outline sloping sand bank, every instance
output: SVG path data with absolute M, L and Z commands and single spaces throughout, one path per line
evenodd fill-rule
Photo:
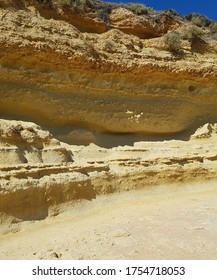
M 65 204 L 61 205 L 59 209 L 61 213 L 57 216 L 48 218 L 42 221 L 35 221 L 11 224 L 7 229 L 8 233 L 0 237 L 1 248 L 0 259 L 7 259 L 123 259 L 216 259 L 217 255 L 216 243 L 217 239 L 217 194 L 216 181 L 210 181 L 205 183 L 199 183 L 188 185 L 151 187 L 140 190 L 119 193 L 98 197 L 91 201 L 82 201 L 78 203 L 69 205 Z

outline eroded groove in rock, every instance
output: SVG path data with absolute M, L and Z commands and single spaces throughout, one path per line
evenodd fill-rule
M 162 184 L 178 183 L 192 181 L 210 180 L 216 178 L 217 159 L 216 134 L 216 125 L 207 124 L 195 132 L 189 141 L 180 141 L 176 140 L 161 142 L 137 142 L 134 146 L 118 147 L 110 149 L 100 148 L 96 146 L 78 147 L 66 145 L 54 139 L 49 132 L 41 130 L 41 128 L 33 123 L 25 122 L 0 120 L 0 135 L 1 150 L 4 154 L 1 159 L 0 170 L 0 180 L 1 184 L 0 193 L 0 212 L 21 220 L 43 219 L 50 215 L 58 214 L 58 204 L 80 199 L 93 200 L 97 195 L 140 188 Z M 38 155 L 39 152 L 42 156 L 44 150 L 49 150 L 49 155 L 39 157 L 35 156 L 26 156 L 29 152 Z M 17 154 L 25 154 L 25 160 L 20 159 Z M 11 146 L 14 147 L 11 154 Z

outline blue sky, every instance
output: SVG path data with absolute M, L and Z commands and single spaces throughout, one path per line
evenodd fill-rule
M 217 0 L 186 0 L 140 0 L 136 1 L 134 0 L 130 1 L 124 0 L 107 0 L 108 2 L 135 3 L 142 3 L 157 10 L 161 10 L 174 9 L 181 14 L 184 15 L 195 12 L 195 13 L 199 13 L 204 15 L 213 20 L 217 21 Z

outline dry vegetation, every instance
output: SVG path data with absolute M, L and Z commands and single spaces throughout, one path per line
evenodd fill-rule
M 181 53 L 182 51 L 183 40 L 188 40 L 191 46 L 192 51 L 194 49 L 193 44 L 199 40 L 203 40 L 200 42 L 205 42 L 208 40 L 217 40 L 217 23 L 209 19 L 205 16 L 200 14 L 193 13 L 186 16 L 179 15 L 175 10 L 168 10 L 160 12 L 155 11 L 151 8 L 146 6 L 143 4 L 134 4 L 130 3 L 126 4 L 122 4 L 105 2 L 98 0 L 34 0 L 43 5 L 49 5 L 51 8 L 57 5 L 69 8 L 74 10 L 78 13 L 85 13 L 94 12 L 97 16 L 100 21 L 105 22 L 108 26 L 111 23 L 110 16 L 113 10 L 121 7 L 126 9 L 138 16 L 148 17 L 151 19 L 155 17 L 159 19 L 161 15 L 186 23 L 188 23 L 190 27 L 183 32 L 173 31 L 165 35 L 163 39 L 165 48 L 172 53 L 177 54 Z M 108 46 L 109 50 L 112 46 Z

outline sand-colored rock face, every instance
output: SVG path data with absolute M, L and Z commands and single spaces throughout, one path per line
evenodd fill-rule
M 156 49 L 152 43 L 152 47 L 146 47 L 147 41 L 132 35 L 128 35 L 117 29 L 113 29 L 101 34 L 82 33 L 70 23 L 53 19 L 47 19 L 40 15 L 34 6 L 30 6 L 26 9 L 13 11 L 1 9 L 0 44 L 1 53 L 0 62 L 1 101 L 0 106 L 1 117 L 27 120 L 50 127 L 78 126 L 96 131 L 119 133 L 171 134 L 194 130 L 199 126 L 207 122 L 215 122 L 216 116 L 216 54 L 212 52 L 203 54 L 192 53 L 187 48 L 182 58 L 177 57 L 166 51 Z M 121 15 L 117 10 L 110 17 Z M 159 38 L 155 45 L 162 44 Z M 155 31 L 161 33 L 156 26 Z M 141 20 L 140 16 L 135 20 Z M 116 27 L 121 29 L 120 24 Z
M 142 188 L 155 185 L 207 180 L 216 178 L 217 161 L 216 130 L 216 125 L 207 125 L 195 132 L 191 140 L 187 141 L 172 140 L 163 142 L 135 142 L 133 146 L 121 146 L 108 149 L 99 147 L 95 145 L 83 146 L 73 146 L 65 145 L 52 138 L 49 132 L 43 131 L 36 124 L 23 122 L 0 120 L 0 136 L 0 210 L 2 223 L 8 217 L 14 217 L 21 221 L 26 220 L 41 219 L 58 214 L 58 205 L 62 203 L 83 198 L 92 200 L 97 195 Z
M 114 28 L 117 28 L 126 33 L 138 36 L 140 38 L 148 38 L 159 37 L 167 32 L 172 26 L 179 25 L 178 21 L 173 20 L 169 17 L 165 15 L 166 16 L 153 16 L 153 19 L 148 16 L 144 17 L 145 16 L 138 16 L 134 14 L 130 11 L 124 8 L 119 8 L 114 10 L 110 16 L 111 23 Z
M 60 205 L 67 202 L 81 199 L 92 200 L 99 195 L 165 184 L 175 184 L 216 179 L 217 169 L 216 123 L 217 115 L 217 70 L 216 41 L 209 43 L 209 47 L 203 53 L 192 50 L 188 41 L 182 41 L 182 52 L 174 54 L 166 50 L 161 36 L 167 32 L 187 25 L 188 23 L 176 22 L 164 15 L 151 19 L 145 16 L 136 16 L 131 12 L 122 8 L 113 11 L 110 15 L 110 25 L 100 22 L 94 14 L 76 15 L 67 7 L 53 6 L 51 10 L 32 1 L 0 1 L 0 185 L 0 222 L 18 223 L 24 221 L 40 220 L 58 215 Z M 0 228 L 1 234 L 6 232 Z
M 49 132 L 41 130 L 40 127 L 32 123 L 27 123 L 20 121 L 10 121 L 0 120 L 0 165 L 3 166 L 24 164 L 37 165 L 42 163 L 47 164 L 59 164 L 72 161 L 71 152 L 67 151 L 66 147 L 61 147 L 59 141 L 53 138 Z

